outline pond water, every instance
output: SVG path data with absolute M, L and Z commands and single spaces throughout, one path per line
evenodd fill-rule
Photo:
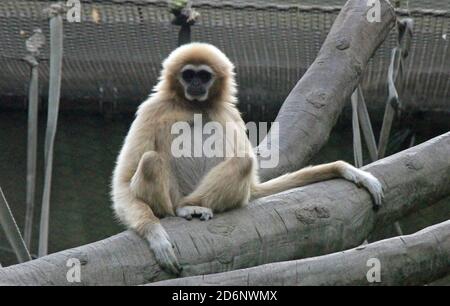
M 106 119 L 100 115 L 80 113 L 62 113 L 60 117 L 55 145 L 53 183 L 51 198 L 49 252 L 54 252 L 99 240 L 120 232 L 124 229 L 115 221 L 110 207 L 111 203 L 109 196 L 110 182 L 115 160 L 133 116 L 119 116 L 113 119 Z M 25 212 L 27 116 L 25 111 L 13 111 L 9 112 L 2 110 L 0 114 L 0 184 L 10 205 L 19 226 L 23 230 Z M 320 163 L 341 159 L 353 162 L 352 143 L 352 134 L 347 110 L 334 130 L 327 145 L 323 149 L 313 163 Z M 412 233 L 428 225 L 450 219 L 450 201 L 447 199 L 429 209 L 424 210 L 401 221 L 404 233 Z M 37 207 L 35 213 L 33 234 L 32 253 L 36 253 L 37 247 L 43 171 L 43 149 L 45 125 L 45 119 L 42 113 L 39 128 L 38 182 L 36 199 Z M 432 117 L 423 116 L 416 123 L 416 143 L 421 142 L 450 130 L 450 122 L 447 115 L 440 123 Z M 1 229 L 0 231 L 0 261 L 4 266 L 14 264 L 16 260 Z M 394 234 L 393 228 L 386 228 L 376 234 L 377 238 L 386 237 Z M 399 132 L 397 139 L 402 139 Z M 402 127 L 396 127 L 400 132 Z

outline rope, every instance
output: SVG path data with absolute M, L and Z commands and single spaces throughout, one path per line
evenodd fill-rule
M 10 208 L 0 186 L 0 223 L 3 228 L 7 238 L 16 255 L 18 260 L 20 263 L 31 260 L 31 257 L 25 244 L 24 240 L 23 240 Z
M 396 114 L 399 116 L 402 109 L 402 104 L 399 98 L 395 83 L 403 78 L 403 70 L 404 60 L 408 57 L 411 44 L 413 29 L 413 20 L 408 18 L 407 19 L 401 20 L 397 23 L 399 35 L 398 36 L 398 45 L 391 51 L 391 59 L 388 72 L 388 96 L 383 121 L 378 148 L 378 159 L 383 158 L 385 155 L 388 141 L 392 126 L 393 120 Z
M 360 168 L 363 164 L 363 157 L 360 130 L 360 124 L 361 124 L 370 156 L 372 161 L 383 158 L 385 154 L 395 115 L 400 115 L 402 106 L 395 83 L 403 78 L 403 70 L 404 61 L 409 55 L 413 33 L 413 21 L 410 17 L 397 21 L 398 35 L 397 47 L 392 50 L 390 63 L 388 71 L 388 94 L 378 147 L 376 145 L 374 135 L 369 116 L 360 85 L 351 96 L 352 106 L 353 147 L 354 151 L 355 166 Z M 404 235 L 398 220 L 393 224 L 398 235 Z M 410 146 L 414 145 L 414 137 L 412 138 Z
M 354 154 L 355 166 L 359 168 L 363 166 L 362 146 L 361 141 L 360 128 L 358 114 L 358 90 L 355 90 L 351 97 L 352 110 L 353 140 L 353 148 Z
M 360 134 L 360 129 L 362 130 L 364 137 L 366 145 L 368 149 L 371 161 L 377 160 L 378 151 L 369 114 L 367 108 L 363 94 L 361 85 L 359 85 L 351 97 L 352 101 L 352 118 L 353 140 L 354 154 L 355 162 L 355 166 L 359 168 L 363 166 L 363 159 L 362 146 Z

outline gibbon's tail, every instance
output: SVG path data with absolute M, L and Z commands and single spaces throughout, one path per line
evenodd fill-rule
M 343 176 L 343 172 L 345 168 L 345 164 L 342 162 L 332 162 L 334 163 L 325 164 L 311 167 L 307 167 L 292 173 L 288 173 L 263 183 L 259 183 L 252 186 L 251 197 L 252 199 L 256 199 L 274 194 L 290 189 L 310 184 L 316 182 Z

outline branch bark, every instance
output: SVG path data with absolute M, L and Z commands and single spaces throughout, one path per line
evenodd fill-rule
M 398 218 L 450 195 L 450 132 L 420 145 L 364 167 L 379 178 L 385 190 L 385 205 L 377 212 L 373 211 L 371 198 L 367 191 L 341 179 L 336 179 L 299 188 L 261 199 L 244 208 L 217 215 L 215 219 L 205 222 L 197 220 L 189 221 L 178 218 L 164 218 L 162 222 L 176 246 L 176 253 L 184 268 L 182 277 L 222 272 L 270 263 L 323 255 L 357 246 L 371 233 L 375 226 L 393 222 Z M 0 283 L 20 285 L 71 285 L 66 281 L 67 259 L 78 258 L 82 264 L 81 285 L 130 285 L 143 284 L 172 277 L 160 269 L 145 241 L 132 232 L 128 231 L 104 240 L 37 259 L 30 262 L 0 269 Z
M 279 165 L 274 169 L 261 169 L 260 174 L 262 179 L 266 180 L 305 166 L 313 156 L 327 141 L 331 131 L 350 96 L 358 85 L 369 60 L 378 47 L 385 39 L 395 23 L 395 12 L 387 0 L 380 1 L 381 13 L 380 22 L 368 22 L 367 17 L 369 8 L 367 1 L 349 0 L 345 5 L 336 19 L 316 59 L 305 74 L 296 85 L 283 104 L 276 120 L 279 125 L 279 133 L 271 130 L 266 138 L 269 147 L 279 145 L 280 159 Z M 265 146 L 259 146 L 261 156 L 268 156 Z
M 423 285 L 438 279 L 450 272 L 450 220 L 445 222 L 429 227 L 412 235 L 402 236 L 384 240 L 342 252 L 317 257 L 278 263 L 273 263 L 251 268 L 215 274 L 175 279 L 153 283 L 148 285 L 183 286 L 215 285 L 224 286 L 262 286 L 266 285 L 299 286 L 372 285 Z M 377 280 L 373 270 L 379 262 L 379 279 Z M 378 263 L 370 261 L 376 259 Z M 368 274 L 371 282 L 368 280 Z

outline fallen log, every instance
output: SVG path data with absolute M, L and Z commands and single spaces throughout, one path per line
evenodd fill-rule
M 153 286 L 195 286 L 204 285 L 227 286 L 308 286 L 363 285 L 423 285 L 436 280 L 450 273 L 450 219 L 448 221 L 429 227 L 414 234 L 387 239 L 345 251 L 317 257 L 277 263 L 272 263 L 256 267 L 221 273 L 168 280 L 149 284 Z
M 215 273 L 245 268 L 270 263 L 317 256 L 351 248 L 361 244 L 376 226 L 391 223 L 400 217 L 422 208 L 450 195 L 450 132 L 417 146 L 371 164 L 364 168 L 376 176 L 382 182 L 385 192 L 385 203 L 376 213 L 372 208 L 372 202 L 368 191 L 342 179 L 330 180 L 291 190 L 255 201 L 247 207 L 217 215 L 213 220 L 205 222 L 197 220 L 188 221 L 180 218 L 166 218 L 161 221 L 175 244 L 178 258 L 183 267 L 182 277 Z M 25 263 L 0 269 L 0 283 L 19 285 L 70 285 L 78 283 L 68 283 L 66 276 L 69 269 L 66 265 L 69 259 L 76 258 L 81 262 L 81 285 L 132 285 L 143 284 L 173 277 L 160 269 L 145 241 L 132 232 L 128 231 L 104 240 L 87 245 L 53 254 Z

